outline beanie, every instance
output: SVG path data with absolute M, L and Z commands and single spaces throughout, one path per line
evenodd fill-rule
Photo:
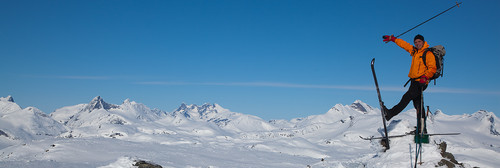
M 419 39 L 423 41 L 425 41 L 423 36 L 419 34 L 414 37 L 414 41 L 417 39 Z

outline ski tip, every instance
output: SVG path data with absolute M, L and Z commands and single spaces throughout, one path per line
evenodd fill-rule
M 373 58 L 371 62 L 372 66 L 374 64 L 375 58 Z

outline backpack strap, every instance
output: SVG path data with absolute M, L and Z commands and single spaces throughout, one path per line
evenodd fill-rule
M 426 53 L 431 50 L 428 48 L 426 48 L 422 56 L 421 57 L 423 60 L 424 65 L 427 67 L 426 62 Z
M 417 48 L 413 46 L 413 49 L 411 54 L 412 56 L 417 52 Z
M 426 64 L 426 53 L 431 50 L 430 48 L 426 48 L 422 56 L 421 57 L 423 60 L 424 65 L 428 68 L 428 66 Z M 436 85 L 436 81 L 437 80 L 433 79 L 434 81 L 434 85 Z M 405 85 L 406 87 L 406 84 Z

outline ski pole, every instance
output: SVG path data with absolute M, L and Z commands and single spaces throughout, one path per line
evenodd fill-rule
M 417 111 L 417 129 L 415 134 L 417 137 L 415 138 L 416 148 L 416 152 L 415 163 L 414 168 L 417 168 L 418 158 L 420 158 L 420 165 L 423 163 L 422 160 L 422 144 L 424 132 L 425 124 L 424 120 L 422 115 L 425 115 L 424 106 L 424 102 L 423 93 L 424 89 L 425 88 L 421 87 L 421 93 L 420 98 L 421 102 L 420 103 L 420 107 L 416 109 Z M 417 132 L 420 130 L 420 133 Z M 419 136 L 419 137 L 417 136 L 418 134 Z
M 405 34 L 418 27 L 433 19 L 446 12 L 450 10 L 455 7 L 459 7 L 460 4 L 462 4 L 462 2 L 458 3 L 457 1 L 456 4 L 440 13 L 421 23 L 406 31 L 402 33 L 395 37 L 397 38 Z
M 426 119 L 428 117 L 430 110 L 428 105 L 427 108 L 427 113 L 425 117 Z M 432 114 L 432 113 L 431 112 L 431 114 Z
M 421 132 L 420 133 L 420 148 L 419 146 L 420 153 L 420 166 L 423 162 L 422 161 L 422 148 L 423 138 L 425 127 L 426 129 L 424 114 L 425 116 L 424 102 L 424 98 L 423 93 L 424 89 L 422 86 L 421 91 L 421 99 L 420 116 L 420 123 L 421 121 L 420 128 Z

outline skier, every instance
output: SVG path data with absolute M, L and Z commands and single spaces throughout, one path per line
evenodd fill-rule
M 409 52 L 412 58 L 410 70 L 408 76 L 411 82 L 408 90 L 402 97 L 399 103 L 389 110 L 385 105 L 383 105 L 386 120 L 389 121 L 393 117 L 399 114 L 412 100 L 414 106 L 417 111 L 417 121 L 421 121 L 425 121 L 425 110 L 423 109 L 422 94 L 427 87 L 429 83 L 429 77 L 432 77 L 436 71 L 436 62 L 432 53 L 433 52 L 426 52 L 426 64 L 424 64 L 422 57 L 425 51 L 429 46 L 422 35 L 419 34 L 414 37 L 414 46 L 403 40 L 395 37 L 392 35 L 385 35 L 383 41 L 387 42 L 391 41 L 395 43 L 400 47 Z M 417 122 L 417 128 L 421 128 L 422 122 Z M 417 129 L 417 134 L 421 133 L 421 129 Z M 424 128 L 424 133 L 427 133 L 426 128 Z

